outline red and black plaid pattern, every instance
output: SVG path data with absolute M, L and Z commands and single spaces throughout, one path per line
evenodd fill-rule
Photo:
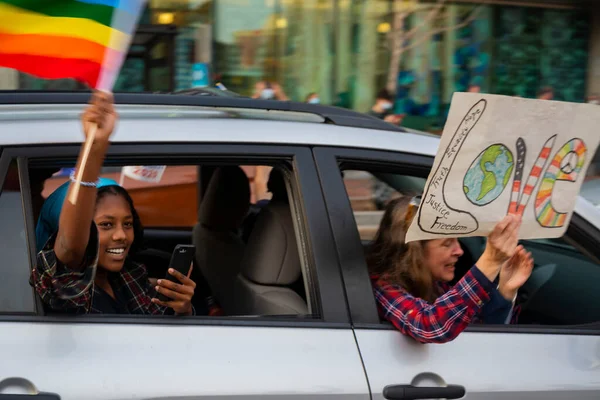
M 98 289 L 94 283 L 94 279 L 98 260 L 98 253 L 97 234 L 92 234 L 84 262 L 80 270 L 69 269 L 58 260 L 53 249 L 55 236 L 50 239 L 42 251 L 38 253 L 36 265 L 32 272 L 31 282 L 44 304 L 53 310 L 77 314 L 100 313 L 101 311 L 94 308 L 94 296 L 98 295 Z M 172 314 L 172 309 L 160 306 L 150 302 L 156 293 L 149 281 L 145 266 L 126 260 L 124 267 L 119 273 L 114 283 L 114 289 L 123 294 L 127 309 L 132 314 L 160 315 L 167 314 Z
M 400 286 L 388 282 L 385 275 L 371 277 L 379 311 L 381 317 L 389 321 L 401 332 L 412 337 L 421 343 L 444 343 L 455 339 L 470 323 L 475 322 L 483 307 L 490 298 L 491 291 L 495 290 L 494 284 L 488 280 L 480 271 L 473 267 L 456 285 L 448 290 L 432 304 L 422 299 L 413 296 Z

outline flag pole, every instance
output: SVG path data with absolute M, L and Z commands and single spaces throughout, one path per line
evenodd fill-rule
M 82 182 L 83 174 L 91 149 L 92 145 L 94 141 L 97 129 L 97 123 L 92 123 L 89 127 L 86 140 L 84 145 L 82 157 L 80 165 L 77 171 L 77 174 L 73 183 L 73 187 L 70 193 L 69 197 L 69 201 L 72 205 L 76 204 L 80 187 Z
M 121 170 L 119 184 L 119 186 L 123 186 L 124 184 L 125 176 L 124 171 L 124 167 L 122 167 Z

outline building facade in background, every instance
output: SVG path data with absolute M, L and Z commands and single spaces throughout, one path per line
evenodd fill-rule
M 403 124 L 417 129 L 436 130 L 443 125 L 453 92 L 466 90 L 470 84 L 480 85 L 482 92 L 531 97 L 543 86 L 553 86 L 556 100 L 582 102 L 589 93 L 589 57 L 592 35 L 592 12 L 573 0 L 537 6 L 509 5 L 475 5 L 471 2 L 449 2 L 438 9 L 436 1 L 350 0 L 150 0 L 114 91 L 167 92 L 221 83 L 231 90 L 250 97 L 258 80 L 277 81 L 292 100 L 303 101 L 309 93 L 317 92 L 322 102 L 366 112 L 372 104 L 377 91 L 395 81 L 396 112 L 407 114 Z M 0 72 L 0 89 L 76 90 L 84 87 L 70 80 L 47 81 L 6 70 Z M 392 37 L 399 37 L 403 49 L 398 59 L 397 74 L 390 75 Z

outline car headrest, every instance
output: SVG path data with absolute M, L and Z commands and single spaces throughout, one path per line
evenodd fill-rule
M 272 193 L 272 200 L 279 200 L 283 202 L 288 202 L 288 197 L 285 178 L 284 174 L 282 170 L 278 168 L 273 168 L 270 173 L 269 178 L 267 183 L 267 187 L 268 191 Z
M 301 273 L 301 265 L 290 208 L 288 204 L 277 202 L 272 202 L 260 211 L 247 244 L 241 271 L 244 277 L 255 283 L 265 285 L 290 285 L 298 279 Z
M 234 231 L 238 229 L 247 213 L 250 205 L 250 188 L 248 178 L 242 169 L 237 166 L 226 166 L 217 168 L 214 172 L 201 202 L 198 214 L 199 223 L 212 230 L 219 231 Z

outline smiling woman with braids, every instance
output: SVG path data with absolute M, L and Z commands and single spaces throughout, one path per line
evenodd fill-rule
M 485 251 L 476 263 L 453 288 L 447 283 L 454 279 L 455 265 L 463 251 L 457 239 L 451 238 L 417 241 L 406 243 L 405 236 L 420 203 L 420 197 L 394 199 L 387 206 L 374 242 L 367 254 L 367 261 L 380 316 L 389 321 L 401 332 L 423 343 L 443 343 L 455 339 L 470 323 L 480 321 L 493 324 L 509 323 L 517 314 L 513 309 L 517 292 L 531 274 L 533 263 L 531 255 L 518 245 L 518 232 L 521 219 L 510 214 L 497 224 L 487 239 Z M 499 275 L 499 284 L 493 283 Z
M 196 284 L 188 277 L 172 270 L 168 271 L 181 282 L 175 283 L 161 279 L 154 288 L 150 283 L 145 267 L 130 260 L 129 254 L 136 251 L 142 239 L 142 227 L 131 198 L 125 189 L 108 180 L 99 180 L 99 175 L 117 117 L 113 107 L 112 95 L 96 92 L 82 117 L 84 132 L 89 132 L 89 125 L 95 123 L 98 127 L 84 171 L 78 198 L 75 205 L 65 200 L 73 188 L 73 184 L 67 184 L 50 195 L 43 207 L 36 234 L 42 248 L 38 254 L 36 266 L 32 272 L 31 281 L 49 311 L 72 313 L 149 314 L 160 315 L 164 314 L 193 315 L 191 301 Z M 155 297 L 157 291 L 167 296 L 171 301 L 161 302 Z M 82 157 L 81 152 L 75 169 L 79 170 Z

